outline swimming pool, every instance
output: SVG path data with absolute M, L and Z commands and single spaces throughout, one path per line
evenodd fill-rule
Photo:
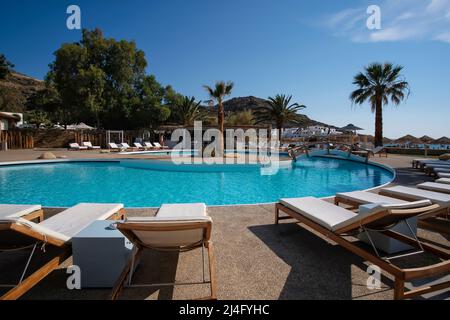
M 126 207 L 157 207 L 164 203 L 204 202 L 208 205 L 222 205 L 267 203 L 274 202 L 283 197 L 315 196 L 319 197 L 330 196 L 338 192 L 342 192 L 372 188 L 390 182 L 394 176 L 393 172 L 381 167 L 346 160 L 323 158 L 307 158 L 282 168 L 275 175 L 262 175 L 258 165 L 221 165 L 209 166 L 205 165 L 177 166 L 167 161 L 136 160 L 94 161 L 70 161 L 66 162 L 0 166 L 0 203 L 34 203 L 48 206 L 67 207 L 82 202 L 117 202 L 124 203 Z

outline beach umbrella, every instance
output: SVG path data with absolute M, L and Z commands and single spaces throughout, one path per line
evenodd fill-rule
M 400 138 L 395 140 L 394 142 L 400 144 L 420 144 L 423 142 L 418 138 L 408 134 Z
M 433 144 L 448 145 L 450 145 L 450 138 L 449 138 L 445 136 L 443 137 L 442 137 L 433 141 Z
M 348 132 L 354 132 L 362 130 L 365 130 L 363 129 L 358 127 L 352 124 L 348 124 L 348 125 L 339 129 L 339 131 Z
M 418 139 L 420 139 L 422 143 L 426 144 L 430 144 L 434 142 L 435 139 L 426 135 L 425 135 L 420 138 Z

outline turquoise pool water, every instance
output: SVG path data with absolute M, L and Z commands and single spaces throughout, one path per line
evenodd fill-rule
M 393 177 L 393 173 L 380 167 L 345 160 L 322 158 L 310 158 L 299 161 L 292 167 L 280 169 L 275 175 L 262 175 L 257 166 L 216 168 L 207 167 L 205 171 L 197 165 L 195 171 L 166 164 L 166 167 L 145 167 L 153 161 L 87 162 L 70 162 L 8 166 L 0 166 L 0 203 L 34 203 L 46 206 L 71 206 L 81 202 L 119 202 L 128 207 L 157 207 L 164 203 L 204 202 L 210 205 L 250 204 L 274 202 L 283 197 L 315 196 L 320 197 L 333 195 L 337 192 L 343 192 L 370 188 L 389 182 Z

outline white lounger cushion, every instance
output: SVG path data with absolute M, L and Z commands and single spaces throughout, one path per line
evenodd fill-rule
M 400 186 L 393 186 L 395 187 L 383 188 L 382 190 L 384 194 L 391 196 L 396 197 L 396 196 L 408 199 L 413 201 L 416 200 L 420 200 L 429 199 L 433 203 L 439 204 L 444 207 L 450 207 L 450 195 L 445 194 L 426 190 L 408 187 Z
M 389 209 L 404 209 L 428 206 L 432 203 L 427 200 L 401 204 L 382 204 L 378 205 L 364 213 L 358 214 L 323 200 L 311 197 L 307 197 L 305 198 L 281 199 L 280 202 L 291 209 L 310 219 L 328 229 L 334 231 L 338 230 L 377 213 Z
M 389 204 L 396 204 L 409 203 L 406 201 L 389 197 L 369 192 L 361 191 L 353 191 L 355 192 L 338 193 L 335 195 L 342 198 L 347 199 L 354 202 L 364 204 L 380 203 Z
M 123 204 L 108 204 L 86 203 L 80 203 L 49 218 L 40 223 L 39 226 L 52 230 L 71 238 L 94 221 L 99 220 L 105 220 L 123 208 Z
M 438 179 L 434 182 L 438 183 L 445 184 L 450 184 L 450 178 L 439 178 L 441 179 Z
M 382 211 L 398 209 L 411 209 L 424 207 L 428 206 L 432 204 L 429 200 L 421 200 L 417 201 L 411 202 L 392 204 L 381 203 L 368 210 L 361 213 L 361 211 L 354 217 L 335 226 L 332 230 L 335 231 L 342 228 L 350 225 L 363 219 L 367 217 L 375 214 Z
M 437 173 L 441 172 L 444 173 L 450 173 L 450 168 L 438 167 L 434 168 L 433 167 L 433 171 Z
M 207 216 L 206 204 L 202 203 L 191 203 L 187 204 L 163 204 L 158 211 L 156 216 L 165 218 L 170 217 L 202 217 Z
M 328 202 L 312 197 L 305 197 L 303 198 L 290 198 L 280 199 L 280 203 L 304 216 L 326 228 L 332 230 L 338 225 L 355 217 L 359 215 L 358 214 Z
M 185 246 L 200 242 L 205 238 L 205 231 L 202 227 L 197 229 L 169 231 L 149 231 L 133 230 L 133 233 L 145 244 L 151 247 L 160 248 Z M 185 224 L 203 222 L 213 222 L 210 216 L 189 217 L 161 217 L 158 216 L 154 217 L 143 217 L 127 218 L 125 223 L 128 224 L 139 223 L 139 224 L 163 225 L 177 226 L 177 224 L 183 225 Z
M 441 178 L 450 178 L 450 173 L 437 173 L 438 177 Z
M 19 224 L 25 226 L 29 228 L 35 232 L 45 236 L 50 237 L 61 240 L 61 241 L 66 242 L 70 240 L 70 237 L 50 229 L 46 227 L 42 226 L 42 223 L 40 224 L 35 223 L 25 219 L 21 218 L 13 217 L 15 218 L 4 218 L 0 219 L 0 223 L 14 223 Z
M 134 145 L 135 147 L 139 148 L 143 148 L 143 146 L 139 143 L 135 142 Z
M 25 205 L 5 204 L 0 204 L 0 219 L 5 218 L 15 218 L 22 217 L 31 213 L 35 211 L 42 210 L 41 205 Z
M 169 225 L 174 226 L 188 223 L 203 222 L 207 221 L 212 222 L 212 220 L 207 214 L 206 204 L 202 203 L 191 203 L 187 204 L 163 204 L 158 211 L 156 217 L 136 218 L 129 218 L 125 221 L 128 223 L 148 223 L 154 225 Z M 142 231 L 136 230 L 132 232 L 144 243 L 150 246 L 157 247 L 165 247 L 184 246 L 199 242 L 204 238 L 204 231 L 201 227 L 200 229 L 188 230 L 166 231 L 162 232 L 150 231 Z
M 93 146 L 91 142 L 87 141 L 88 142 L 83 142 L 83 146 L 85 146 L 89 148 L 96 149 L 100 149 L 100 146 Z
M 449 194 L 450 192 L 450 185 L 440 183 L 430 182 L 424 182 L 426 183 L 418 184 L 417 186 L 418 188 L 428 190 L 439 192 L 441 192 Z

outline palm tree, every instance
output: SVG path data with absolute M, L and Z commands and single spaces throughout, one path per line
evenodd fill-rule
M 202 101 L 195 102 L 195 97 L 184 96 L 179 104 L 175 105 L 175 111 L 174 109 L 175 116 L 178 122 L 183 125 L 186 126 L 192 125 L 195 121 L 200 121 L 204 119 L 206 115 L 201 105 Z
M 269 97 L 266 105 L 260 107 L 256 109 L 255 114 L 257 119 L 257 123 L 275 123 L 276 127 L 279 132 L 279 136 L 281 139 L 282 132 L 286 123 L 289 122 L 299 122 L 299 116 L 298 111 L 302 109 L 306 108 L 306 106 L 295 103 L 291 103 L 292 95 L 288 96 L 282 94 L 278 94 L 274 97 Z
M 395 105 L 399 105 L 409 94 L 409 85 L 401 74 L 402 66 L 395 66 L 391 63 L 386 63 L 383 65 L 379 63 L 373 63 L 365 68 L 364 73 L 360 73 L 355 76 L 353 83 L 359 88 L 351 93 L 350 98 L 352 102 L 360 105 L 367 101 L 370 102 L 372 112 L 375 112 L 375 138 L 374 143 L 376 147 L 383 145 L 383 126 L 382 115 L 383 105 L 387 105 L 390 101 Z
M 218 128 L 222 134 L 219 137 L 219 148 L 218 152 L 221 156 L 223 154 L 224 146 L 223 138 L 224 130 L 224 119 L 223 100 L 226 96 L 230 95 L 234 85 L 233 82 L 229 82 L 225 83 L 224 81 L 220 81 L 215 84 L 214 89 L 206 85 L 204 87 L 210 96 L 211 100 L 216 101 L 218 106 Z

